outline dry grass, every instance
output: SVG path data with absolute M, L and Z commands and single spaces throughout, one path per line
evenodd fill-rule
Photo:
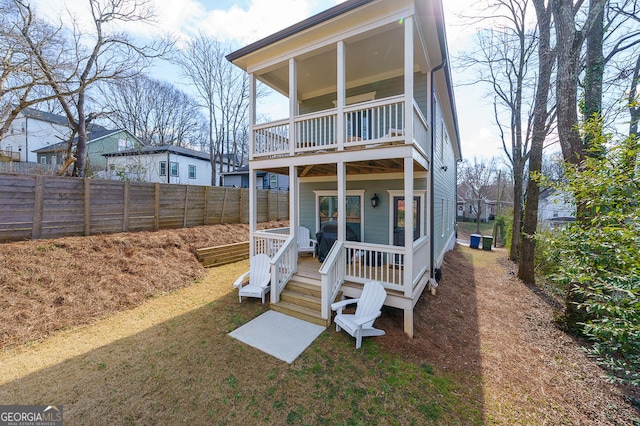
M 460 247 L 446 256 L 437 296 L 424 296 L 415 309 L 415 339 L 408 339 L 402 331 L 402 312 L 387 307 L 376 324 L 388 331 L 384 337 L 366 339 L 361 350 L 355 351 L 352 337 L 328 329 L 290 366 L 231 338 L 226 334 L 268 309 L 256 300 L 239 304 L 230 284 L 247 266 L 247 261 L 205 271 L 195 266 L 199 280 L 190 278 L 193 249 L 206 244 L 203 235 L 216 232 L 199 228 L 181 237 L 179 231 L 166 231 L 157 241 L 154 234 L 122 234 L 104 242 L 80 241 L 44 241 L 2 245 L 3 255 L 16 245 L 24 258 L 14 257 L 12 262 L 23 262 L 8 275 L 4 269 L 2 303 L 5 303 L 5 279 L 20 281 L 19 272 L 33 261 L 29 256 L 51 257 L 43 265 L 78 263 L 92 252 L 104 277 L 109 273 L 126 280 L 112 289 L 114 296 L 97 299 L 80 284 L 73 298 L 95 302 L 75 304 L 76 322 L 61 322 L 63 331 L 17 338 L 30 344 L 11 345 L 0 352 L 0 401 L 24 404 L 64 404 L 66 424 L 505 424 L 632 424 L 640 415 L 624 398 L 622 390 L 603 381 L 603 372 L 584 356 L 578 343 L 555 327 L 553 306 L 539 291 L 526 287 L 510 273 L 513 267 L 505 258 L 505 250 L 488 252 Z M 140 268 L 127 279 L 123 267 L 126 244 L 113 242 L 127 240 Z M 9 315 L 2 318 L 4 330 L 19 325 L 19 320 Z M 58 292 L 73 286 L 53 280 L 47 288 Z M 139 280 L 148 283 L 141 290 L 122 292 L 117 289 L 136 287 Z M 169 269 L 180 271 L 184 277 L 168 279 Z M 101 280 L 87 272 L 83 279 L 88 283 Z M 44 302 L 42 307 L 56 312 L 54 303 Z M 28 270 L 36 276 L 42 276 L 38 266 Z M 37 280 L 17 288 L 38 287 Z M 56 245 L 56 249 L 39 249 L 37 245 Z M 149 281 L 146 274 L 156 274 L 157 281 Z M 108 306 L 95 313 L 94 305 Z M 153 256 L 144 254 L 157 249 L 163 247 Z M 60 270 L 51 277 L 66 276 Z M 106 247 L 109 257 L 99 253 Z

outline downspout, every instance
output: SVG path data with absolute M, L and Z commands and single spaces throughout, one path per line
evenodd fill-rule
M 29 158 L 28 139 L 28 125 L 29 117 L 25 115 L 25 156 L 26 162 L 29 162 Z
M 435 273 L 435 262 L 434 249 L 435 251 L 434 236 L 435 228 L 434 223 L 435 205 L 434 186 L 434 148 L 436 141 L 436 125 L 435 121 L 436 114 L 435 91 L 435 85 L 434 76 L 436 72 L 444 68 L 446 64 L 446 56 L 444 56 L 443 62 L 431 70 L 430 75 L 431 105 L 431 136 L 430 159 L 430 169 L 431 177 L 429 181 L 430 201 L 430 239 L 430 263 L 429 267 L 430 271 L 430 277 L 434 279 Z
M 166 170 L 167 178 L 167 183 L 170 184 L 170 152 L 171 151 L 167 150 L 167 166 Z

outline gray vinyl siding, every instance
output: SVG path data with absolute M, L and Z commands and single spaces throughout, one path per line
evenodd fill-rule
M 371 92 L 375 92 L 375 99 L 381 99 L 403 94 L 404 92 L 404 78 L 400 76 L 374 83 L 347 89 L 346 94 L 346 98 Z M 333 92 L 328 94 L 302 101 L 299 106 L 299 115 L 335 108 L 335 102 L 337 98 L 337 93 Z M 429 100 L 428 93 L 428 76 L 420 73 L 415 73 L 414 78 L 414 97 L 424 116 L 427 117 L 428 105 Z
M 455 196 L 456 180 L 456 162 L 452 142 L 448 136 L 450 133 L 443 119 L 438 99 L 436 105 L 434 125 L 435 126 L 433 169 L 432 173 L 434 186 L 433 209 L 434 231 L 433 239 L 434 243 L 434 257 L 436 261 L 435 267 L 440 267 L 439 261 L 447 249 L 447 245 L 455 233 L 456 200 Z
M 387 180 L 357 181 L 347 182 L 347 190 L 365 190 L 364 194 L 362 218 L 364 222 L 364 242 L 385 245 L 389 244 L 389 216 L 391 199 L 388 190 L 404 190 L 404 183 L 403 179 Z M 316 224 L 316 204 L 315 191 L 337 191 L 336 181 L 329 182 L 300 182 L 300 224 L 310 229 L 313 234 L 317 233 Z M 414 179 L 414 190 L 427 192 L 427 179 Z M 425 211 L 426 205 L 421 205 L 425 221 L 420 224 L 424 234 L 429 231 L 425 224 L 427 215 Z M 379 199 L 378 207 L 372 208 L 370 200 L 376 193 Z

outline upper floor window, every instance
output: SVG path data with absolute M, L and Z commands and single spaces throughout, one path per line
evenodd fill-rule
M 167 172 L 167 162 L 165 161 L 160 161 L 159 164 L 159 175 L 162 176 L 166 176 Z
M 178 177 L 179 175 L 179 163 L 177 162 L 171 162 L 170 165 L 170 176 L 174 177 Z
M 189 165 L 188 167 L 189 179 L 196 179 L 196 166 L 194 165 Z

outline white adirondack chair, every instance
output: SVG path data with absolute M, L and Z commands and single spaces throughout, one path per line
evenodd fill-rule
M 253 256 L 250 260 L 250 270 L 242 275 L 234 282 L 233 286 L 239 290 L 239 301 L 242 302 L 242 297 L 252 297 L 261 298 L 264 305 L 266 294 L 270 292 L 270 281 L 271 277 L 270 270 L 270 258 L 265 254 L 259 254 Z M 249 279 L 249 283 L 243 286 L 244 281 L 247 277 Z
M 315 248 L 317 244 L 316 240 L 311 238 L 309 229 L 300 225 L 297 229 L 297 237 L 298 253 L 312 253 L 313 257 L 315 257 Z
M 381 309 L 386 297 L 386 292 L 381 283 L 374 281 L 370 281 L 365 284 L 360 298 L 345 300 L 331 304 L 331 309 L 337 312 L 334 321 L 336 324 L 336 331 L 344 330 L 356 339 L 356 349 L 361 348 L 362 338 L 364 337 L 385 335 L 385 331 L 373 327 L 374 320 L 381 315 Z M 342 309 L 346 306 L 357 302 L 357 306 L 355 314 L 343 314 Z

